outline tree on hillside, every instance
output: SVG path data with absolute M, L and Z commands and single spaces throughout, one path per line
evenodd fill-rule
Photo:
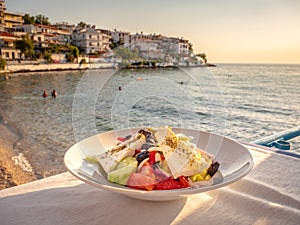
M 140 58 L 138 54 L 138 51 L 137 50 L 133 51 L 131 51 L 128 49 L 123 47 L 119 47 L 114 49 L 113 50 L 113 51 L 115 55 L 116 56 L 126 60 L 139 60 Z
M 46 25 L 50 25 L 49 18 L 41 14 L 37 15 L 35 17 L 35 23 L 38 24 Z
M 109 46 L 111 50 L 112 49 L 117 48 L 118 47 L 125 44 L 124 43 L 124 42 L 120 40 L 118 42 L 114 42 L 111 38 Z
M 71 45 L 69 45 L 68 48 L 69 48 L 69 52 L 66 56 L 67 61 L 70 62 L 74 62 L 75 59 L 78 59 L 79 54 L 79 50 L 77 46 Z
M 193 45 L 190 43 L 188 43 L 188 46 L 189 54 L 192 54 L 193 52 Z
M 35 23 L 35 19 L 34 16 L 30 16 L 29 14 L 25 14 L 24 17 L 24 24 L 34 24 Z
M 29 14 L 25 14 L 24 17 L 24 24 L 35 24 L 50 25 L 49 18 L 41 14 L 34 16 L 30 16 Z
M 84 28 L 87 27 L 87 23 L 86 23 L 82 21 L 80 23 L 79 22 L 77 26 Z
M 59 54 L 63 48 L 63 45 L 57 44 L 52 44 L 54 45 L 49 45 L 48 49 L 47 49 L 50 53 L 55 54 Z
M 34 46 L 33 42 L 30 38 L 29 35 L 26 35 L 22 37 L 22 39 L 17 41 L 16 44 L 16 49 L 19 49 L 21 51 L 21 55 L 25 54 L 25 58 L 31 58 L 33 56 L 34 52 Z
M 198 53 L 200 54 L 196 54 L 196 56 L 200 57 L 204 62 L 206 65 L 207 61 L 207 57 L 205 53 Z

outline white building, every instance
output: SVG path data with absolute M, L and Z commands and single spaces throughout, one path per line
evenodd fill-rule
M 71 33 L 71 31 L 66 29 L 61 29 L 55 26 L 49 25 L 35 24 L 37 25 L 29 24 L 25 24 L 23 25 L 15 26 L 15 29 L 19 31 L 22 31 L 28 33 L 40 33 L 47 34 L 70 35 Z
M 176 46 L 176 50 L 178 54 L 184 57 L 185 56 L 189 56 L 189 42 L 188 40 L 180 39 L 179 39 L 177 44 Z
M 5 25 L 5 11 L 6 9 L 5 4 L 5 0 L 0 0 L 0 31 L 4 31 Z
M 98 32 L 100 32 L 102 39 L 102 43 L 100 47 L 100 51 L 102 52 L 106 52 L 110 50 L 109 44 L 110 46 L 111 42 L 111 38 L 112 38 L 109 30 L 101 29 L 97 29 Z
M 23 24 L 25 25 L 15 26 L 15 31 L 18 32 L 23 32 L 28 33 L 34 42 L 37 47 L 48 47 L 50 43 L 51 44 L 66 44 L 70 42 L 71 35 L 71 31 L 66 29 L 61 29 L 55 26 L 38 24 L 37 25 L 29 24 Z
M 111 31 L 110 34 L 112 42 L 122 44 L 128 43 L 129 42 L 130 34 L 129 32 L 119 31 L 118 32 L 115 28 L 114 31 Z
M 124 35 L 124 47 L 125 47 L 131 50 L 138 50 L 141 57 L 148 59 L 162 59 L 164 60 L 172 58 L 177 61 L 184 60 L 184 58 L 189 56 L 189 44 L 188 40 L 171 37 L 162 36 L 162 35 L 151 34 L 135 33 L 137 34 L 128 35 L 128 40 L 126 35 Z
M 3 58 L 7 60 L 13 60 L 21 58 L 21 54 L 20 50 L 15 49 L 15 44 L 17 40 L 17 38 L 15 35 L 5 32 L 0 32 L 0 53 L 2 57 Z
M 72 35 L 72 43 L 81 49 L 85 54 L 98 53 L 102 53 L 109 50 L 109 44 L 110 36 L 108 32 L 104 30 L 98 29 L 91 27 L 85 27 L 87 28 L 82 28 L 74 31 Z

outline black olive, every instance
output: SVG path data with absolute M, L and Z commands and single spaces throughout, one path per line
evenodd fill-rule
M 149 153 L 146 149 L 145 151 L 142 151 L 136 155 L 136 159 L 138 162 L 139 163 L 143 161 L 145 159 L 149 157 Z
M 151 132 L 143 129 L 141 129 L 137 132 L 142 134 L 147 138 L 151 136 Z
M 207 173 L 212 177 L 218 170 L 220 164 L 217 162 L 216 162 L 212 164 L 211 165 L 208 169 Z
M 127 140 L 131 138 L 132 136 L 133 135 L 128 135 L 124 138 Z
M 148 143 L 156 144 L 155 137 L 152 135 L 150 135 L 146 140 L 147 144 Z
M 148 143 L 146 143 L 142 145 L 141 148 L 141 149 L 146 150 L 150 149 L 148 148 L 155 146 Z

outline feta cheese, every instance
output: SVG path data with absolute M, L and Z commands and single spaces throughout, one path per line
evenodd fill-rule
M 172 174 L 175 179 L 179 177 L 180 176 L 189 176 L 200 173 L 205 169 L 207 169 L 211 164 L 213 162 L 200 151 L 197 148 L 193 143 L 185 142 L 180 141 L 177 146 L 172 153 L 165 156 L 165 160 L 166 160 L 168 164 Z
M 97 155 L 97 159 L 103 168 L 106 173 L 108 173 L 115 169 L 116 166 L 118 162 L 120 162 L 123 158 L 134 155 L 136 149 L 140 148 L 146 141 L 145 135 L 138 133 L 134 135 L 129 139 L 119 144 L 108 150 L 104 153 L 98 156 Z
M 191 138 L 181 134 L 177 135 L 168 127 L 163 127 L 158 129 L 155 135 L 156 138 L 160 147 L 160 149 L 163 153 L 173 176 L 175 179 L 181 176 L 190 176 L 195 174 L 200 173 L 205 169 L 207 169 L 211 165 L 212 161 L 209 157 L 206 156 L 204 151 L 201 151 L 197 149 L 196 145 L 190 142 Z

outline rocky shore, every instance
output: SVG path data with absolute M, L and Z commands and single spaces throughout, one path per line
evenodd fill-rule
M 6 79 L 10 78 L 9 74 L 21 73 L 36 72 L 58 71 L 75 70 L 98 69 L 121 69 L 114 63 L 107 62 L 91 63 L 80 64 L 78 63 L 54 63 L 50 64 L 46 63 L 23 62 L 19 64 L 12 63 L 8 64 L 4 70 L 0 70 L 0 76 L 5 78 Z M 152 68 L 178 68 L 177 66 L 171 65 L 144 66 L 140 65 L 131 65 L 123 67 L 126 69 Z M 215 67 L 216 65 L 208 63 L 207 64 L 192 66 L 180 66 L 183 67 Z

